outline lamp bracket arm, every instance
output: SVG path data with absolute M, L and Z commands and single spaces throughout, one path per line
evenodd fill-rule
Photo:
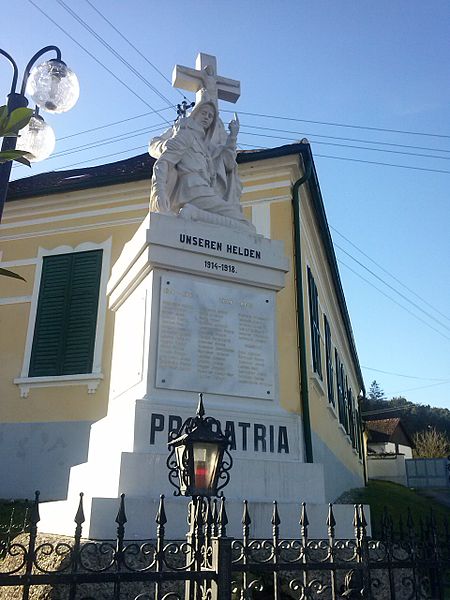
M 13 77 L 11 87 L 11 94 L 15 93 L 18 77 L 18 68 L 16 63 L 12 57 L 13 56 L 9 55 L 5 50 L 0 49 L 0 54 L 4 56 L 10 63 L 13 69 Z
M 25 69 L 22 82 L 21 90 L 21 94 L 24 95 L 27 81 L 32 67 L 39 57 L 40 58 L 44 54 L 50 51 L 55 51 L 56 55 L 56 60 L 61 61 L 61 51 L 57 46 L 51 45 L 43 48 L 34 54 L 28 63 Z

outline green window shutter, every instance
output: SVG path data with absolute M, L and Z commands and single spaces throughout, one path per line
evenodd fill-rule
M 324 316 L 324 327 L 326 358 L 327 382 L 327 386 L 328 398 L 329 402 L 335 406 L 334 390 L 333 383 L 334 377 L 333 368 L 332 351 L 331 332 L 328 320 L 325 314 Z
M 43 265 L 34 336 L 28 376 L 46 376 L 91 373 L 95 341 L 102 254 L 101 250 L 91 251 L 50 256 L 43 259 Z
M 307 268 L 308 284 L 309 305 L 310 313 L 311 335 L 311 340 L 313 364 L 313 369 L 322 380 L 322 368 L 321 359 L 320 338 L 319 310 L 318 299 L 318 293 L 314 278 L 309 267 Z

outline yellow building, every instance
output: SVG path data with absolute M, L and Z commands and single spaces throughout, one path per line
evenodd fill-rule
M 153 158 L 143 155 L 112 164 L 34 176 L 11 183 L 0 233 L 0 266 L 19 273 L 25 280 L 2 278 L 0 292 L 0 452 L 0 497 L 28 497 L 39 488 L 44 499 L 66 499 L 70 467 L 87 461 L 90 425 L 106 416 L 111 388 L 111 364 L 115 319 L 107 300 L 107 289 L 113 267 L 147 215 Z M 323 464 L 326 500 L 332 501 L 348 488 L 364 485 L 364 470 L 358 398 L 365 389 L 311 151 L 307 142 L 267 150 L 240 152 L 238 162 L 243 187 L 242 202 L 245 213 L 262 236 L 283 242 L 289 265 L 284 288 L 277 295 L 277 330 L 280 406 L 300 417 L 303 462 Z

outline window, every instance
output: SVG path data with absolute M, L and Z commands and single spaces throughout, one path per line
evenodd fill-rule
M 354 413 L 353 393 L 351 388 L 347 388 L 347 402 L 348 428 L 347 432 L 351 438 L 353 448 L 356 448 L 355 428 Z
M 28 377 L 33 377 L 87 374 L 92 372 L 102 264 L 102 250 L 87 251 L 45 256 L 43 257 L 41 278 L 31 354 L 28 373 Z
M 318 296 L 317 288 L 310 269 L 308 266 L 308 283 L 309 303 L 310 315 L 311 337 L 312 356 L 313 366 L 313 371 L 317 373 L 321 380 L 322 378 L 321 352 L 320 345 L 321 338 L 320 337 L 319 311 Z
M 345 377 L 343 364 L 341 362 L 337 350 L 335 350 L 336 379 L 337 394 L 338 406 L 339 418 L 339 422 L 345 427 L 345 394 L 344 387 Z
M 328 320 L 324 314 L 324 331 L 325 339 L 326 361 L 327 383 L 328 400 L 333 406 L 335 405 L 334 390 L 334 378 L 333 359 L 332 354 L 331 333 Z

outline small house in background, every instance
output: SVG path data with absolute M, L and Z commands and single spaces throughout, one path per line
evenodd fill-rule
M 368 479 L 378 479 L 392 481 L 403 485 L 407 485 L 406 476 L 405 459 L 412 458 L 413 441 L 399 417 L 393 418 L 372 420 L 366 421 L 365 426 L 367 438 Z

